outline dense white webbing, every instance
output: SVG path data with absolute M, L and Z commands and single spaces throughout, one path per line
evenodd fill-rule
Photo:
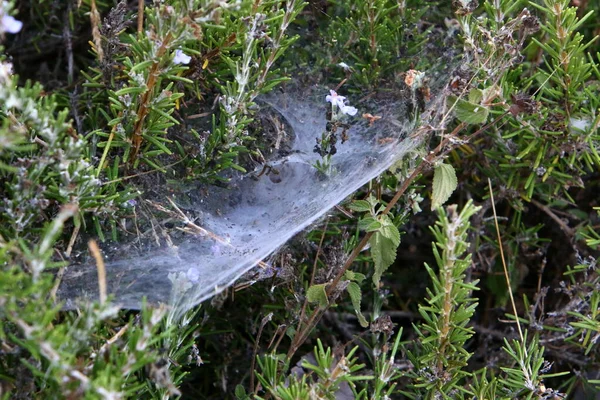
M 382 103 L 371 101 L 368 106 L 349 99 L 349 103 L 360 109 L 358 115 L 354 118 L 347 142 L 338 141 L 337 152 L 332 158 L 333 171 L 327 179 L 319 175 L 313 165 L 321 157 L 313 151 L 316 137 L 320 138 L 326 124 L 326 112 L 329 105 L 324 100 L 329 91 L 323 87 L 301 92 L 296 91 L 266 97 L 259 102 L 262 110 L 273 109 L 287 124 L 286 135 L 291 136 L 291 151 L 284 156 L 276 156 L 267 163 L 279 173 L 275 176 L 265 174 L 255 179 L 262 167 L 246 174 L 234 175 L 227 188 L 211 186 L 199 187 L 189 191 L 185 201 L 172 200 L 184 210 L 193 210 L 201 217 L 194 222 L 212 235 L 188 235 L 174 246 L 154 249 L 145 253 L 118 259 L 106 259 L 108 293 L 124 308 L 139 308 L 144 297 L 151 303 L 163 302 L 172 305 L 178 314 L 223 290 L 298 233 L 319 219 L 329 210 L 372 179 L 376 177 L 417 146 L 419 141 L 408 136 L 414 128 L 415 119 L 412 113 L 416 107 L 413 96 L 405 91 L 404 100 Z M 76 299 L 98 297 L 96 266 L 79 266 L 69 266 L 59 289 L 59 297 L 66 302 L 66 308 L 76 307 Z M 359 116 L 366 112 L 383 117 L 370 126 L 367 120 Z M 152 199 L 169 207 L 166 197 Z

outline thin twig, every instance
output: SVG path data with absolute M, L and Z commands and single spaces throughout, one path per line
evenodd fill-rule
M 500 253 L 502 263 L 507 286 L 507 290 L 510 298 L 512 307 L 520 338 L 522 343 L 524 344 L 524 336 L 521 328 L 515 303 L 512 291 L 510 277 L 508 271 L 506 262 L 504 254 L 502 241 L 496 212 L 491 180 L 492 179 L 488 178 L 488 183 L 492 207 L 494 218 Z
M 174 207 L 184 223 L 203 235 L 206 235 L 224 245 L 230 247 L 234 247 L 227 240 L 209 231 L 208 230 L 197 225 L 190 220 L 170 198 L 167 199 L 173 207 Z M 178 228 L 185 232 L 190 231 L 183 228 Z
M 60 285 L 66 269 L 65 265 L 64 267 L 60 267 L 56 275 L 54 285 L 52 289 L 50 294 L 51 298 L 55 301 L 57 292 Z M 70 259 L 71 252 L 79 232 L 81 225 L 75 225 L 65 253 L 65 254 Z M 62 257 L 60 253 L 58 254 Z
M 144 0 L 138 0 L 138 5 L 137 26 L 137 31 L 139 35 L 143 32 L 144 14 Z
M 92 34 L 94 45 L 96 52 L 99 61 L 102 62 L 104 58 L 104 54 L 102 46 L 102 36 L 99 27 L 101 19 L 100 14 L 98 11 L 95 0 L 91 0 L 91 4 L 90 5 L 91 9 L 90 14 L 90 20 L 92 27 Z
M 279 325 L 275 333 L 274 334 L 272 339 L 267 347 L 267 349 L 273 348 L 272 349 L 273 353 L 274 351 L 275 353 L 281 341 L 285 335 L 287 326 L 286 324 L 281 324 L 283 325 Z M 276 337 L 278 339 L 275 341 Z M 272 348 L 273 344 L 274 342 L 274 348 L 273 346 Z
M 160 169 L 153 169 L 151 170 L 142 172 L 134 174 L 135 175 L 130 175 L 104 182 L 101 183 L 101 187 L 102 186 L 123 181 L 149 174 L 156 172 L 160 172 Z M 163 169 L 172 167 L 186 160 L 187 156 L 186 154 L 183 158 L 173 163 L 164 166 Z
M 168 32 L 161 45 L 156 53 L 155 60 L 151 66 L 146 84 L 146 90 L 141 97 L 137 112 L 137 119 L 133 129 L 133 132 L 131 137 L 133 150 L 130 154 L 129 163 L 133 164 L 137 158 L 139 152 L 143 141 L 142 133 L 145 119 L 149 111 L 151 100 L 158 77 L 160 73 L 159 69 L 162 56 L 164 55 L 170 45 L 173 38 L 172 33 Z M 141 3 L 143 8 L 143 0 L 140 0 L 140 5 Z M 139 22 L 139 15 L 138 17 L 138 24 Z
M 99 295 L 100 304 L 104 304 L 107 298 L 106 279 L 106 271 L 104 261 L 99 248 L 95 240 L 91 239 L 88 243 L 88 247 L 94 258 L 96 263 L 98 277 Z
M 304 329 L 297 332 L 291 345 L 286 357 L 287 357 L 288 361 L 290 360 L 301 345 L 308 337 L 312 330 L 316 324 L 321 318 L 325 312 L 326 312 L 327 308 L 322 308 L 318 307 L 320 308 L 315 309 L 311 316 Z
M 126 333 L 130 326 L 128 323 L 127 325 L 123 326 L 115 335 L 106 341 L 106 343 L 102 345 L 100 349 L 98 350 L 97 354 L 101 356 L 102 355 L 107 351 L 108 347 L 117 341 L 122 335 Z
M 56 302 L 56 295 L 57 293 L 63 278 L 66 270 L 66 266 L 61 266 L 55 276 L 54 283 L 52 288 L 50 292 L 49 298 L 54 302 Z M 65 261 L 63 256 L 59 250 L 55 248 L 55 251 L 59 257 L 60 257 L 63 262 Z
M 541 203 L 534 199 L 532 199 L 529 201 L 549 216 L 553 220 L 558 224 L 560 228 L 567 236 L 571 241 L 574 236 L 574 230 L 571 228 L 559 217 L 547 206 Z
M 69 13 L 72 13 L 71 7 L 71 3 L 69 2 L 67 11 L 65 13 L 64 23 L 63 30 L 63 38 L 65 46 L 65 50 L 67 57 L 67 80 L 69 85 L 73 84 L 74 78 L 74 60 L 73 51 L 72 34 L 70 30 L 69 17 Z M 96 4 L 92 1 L 92 7 Z
M 310 288 L 313 285 L 317 267 L 318 265 L 318 261 L 328 226 L 328 221 L 327 219 L 318 247 L 317 252 L 314 259 L 313 268 L 309 285 Z M 303 321 L 308 303 L 308 298 L 305 298 L 302 308 L 300 316 L 298 325 L 298 329 L 300 329 Z
M 338 84 L 334 90 L 337 92 L 338 91 L 339 91 L 342 86 L 346 83 L 348 79 L 346 78 L 344 79 Z
M 65 252 L 65 256 L 70 257 L 72 250 L 73 247 L 79 232 L 81 225 L 77 223 L 74 227 L 73 231 L 66 250 Z
M 262 335 L 263 330 L 266 325 L 273 317 L 273 313 L 269 313 L 262 319 L 260 327 L 257 336 L 254 346 L 253 353 L 250 370 L 251 371 L 250 380 L 250 392 L 253 393 L 255 392 L 254 376 L 255 370 L 255 362 L 257 355 L 260 339 Z
M 107 141 L 102 155 L 96 173 L 96 177 L 99 177 L 104 165 L 107 156 L 118 125 L 119 124 L 115 124 L 112 128 Z M 120 112 L 118 117 L 120 118 L 122 116 L 122 112 Z

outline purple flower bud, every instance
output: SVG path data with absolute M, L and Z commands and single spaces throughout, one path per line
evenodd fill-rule
M 191 60 L 191 57 L 185 54 L 182 50 L 178 49 L 175 52 L 175 56 L 173 60 L 174 64 L 184 64 L 188 65 Z

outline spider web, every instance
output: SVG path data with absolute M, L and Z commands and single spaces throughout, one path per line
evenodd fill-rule
M 117 257 L 105 256 L 107 291 L 122 308 L 139 309 L 145 297 L 148 304 L 169 303 L 177 313 L 183 312 L 225 289 L 243 274 L 253 268 L 263 260 L 297 234 L 317 221 L 329 210 L 417 147 L 421 139 L 410 137 L 416 125 L 417 91 L 406 86 L 396 94 L 399 99 L 372 100 L 356 104 L 360 114 L 369 112 L 382 118 L 371 124 L 365 119 L 356 117 L 348 131 L 348 141 L 337 145 L 337 152 L 331 159 L 332 172 L 325 177 L 312 166 L 322 158 L 313 151 L 316 138 L 320 138 L 327 124 L 325 96 L 329 92 L 327 87 L 311 86 L 307 89 L 288 85 L 285 92 L 261 98 L 259 114 L 269 113 L 284 123 L 288 148 L 271 156 L 266 165 L 248 173 L 234 173 L 226 187 L 189 185 L 186 199 L 166 196 L 156 200 L 169 207 L 168 197 L 176 209 L 194 214 L 197 218 L 190 222 L 196 234 L 182 235 L 174 245 L 148 249 L 144 253 Z M 65 301 L 65 308 L 74 308 L 81 299 L 96 299 L 98 295 L 97 271 L 94 265 L 69 266 L 63 277 L 58 292 L 59 298 Z M 432 113 L 426 111 L 419 116 L 422 124 Z M 434 110 L 437 101 L 429 101 L 428 110 Z

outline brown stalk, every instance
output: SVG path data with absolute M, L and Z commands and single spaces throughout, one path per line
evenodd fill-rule
M 569 240 L 572 241 L 575 234 L 575 230 L 569 227 L 567 223 L 553 212 L 551 208 L 541 203 L 534 199 L 529 200 L 529 201 L 549 216 L 552 220 L 556 222 L 560 228 L 566 235 Z
M 133 164 L 137 158 L 142 142 L 142 129 L 149 109 L 148 105 L 151 99 L 159 72 L 160 60 L 165 53 L 172 39 L 172 35 L 170 31 L 163 41 L 155 56 L 156 60 L 152 64 L 146 84 L 147 89 L 142 96 L 137 112 L 137 119 L 133 129 L 132 140 L 132 144 L 133 150 L 130 156 L 129 163 Z
M 92 34 L 94 45 L 99 61 L 102 62 L 104 57 L 102 45 L 102 38 L 99 27 L 101 18 L 96 5 L 96 1 L 92 0 L 90 5 L 91 9 L 90 14 L 90 20 L 92 27 Z
M 327 221 L 324 228 L 323 233 L 320 240 L 316 255 L 315 256 L 311 278 L 309 285 L 309 287 L 313 285 L 319 258 L 325 236 L 328 226 L 328 221 Z M 300 328 L 305 316 L 306 310 L 309 301 L 305 298 L 301 312 L 299 320 L 299 324 L 298 328 Z
M 142 176 L 158 172 L 161 171 L 158 169 L 154 169 L 142 172 L 132 175 L 130 175 L 115 179 L 109 181 L 105 181 L 100 184 L 102 186 L 124 181 Z M 164 170 L 165 169 L 172 167 L 186 160 L 187 158 L 187 154 L 179 160 L 170 164 L 164 166 Z M 109 141 L 114 136 L 114 132 L 110 132 L 112 136 L 109 136 Z
M 99 248 L 96 242 L 93 239 L 88 242 L 88 246 L 91 253 L 95 260 L 96 264 L 98 277 L 99 295 L 100 304 L 104 304 L 107 298 L 106 275 L 106 271 L 104 261 Z
M 429 153 L 402 184 L 392 199 L 388 204 L 381 215 L 387 215 L 400 199 L 412 183 L 423 172 L 425 168 L 433 164 L 436 159 L 447 154 L 456 147 L 461 145 L 460 141 L 454 144 L 452 143 L 458 135 L 467 125 L 466 123 L 461 123 L 448 135 L 442 140 L 434 150 Z M 298 331 L 293 340 L 287 355 L 289 361 L 301 345 L 308 337 L 310 332 L 318 322 L 324 313 L 332 304 L 330 302 L 325 309 L 318 308 L 314 310 L 304 328 Z M 363 238 L 353 250 L 344 264 L 336 276 L 327 287 L 326 294 L 328 298 L 332 295 L 341 279 L 360 253 L 368 243 L 374 232 L 367 232 Z M 472 134 L 467 137 L 468 142 L 473 139 L 495 124 L 507 115 L 508 110 L 491 122 L 482 127 Z
M 260 6 L 261 0 L 255 0 L 252 7 L 252 14 L 256 14 L 258 11 L 258 7 Z
M 265 64 L 265 67 L 260 76 L 257 80 L 256 84 L 256 88 L 259 90 L 266 81 L 268 73 L 274 63 L 280 47 L 281 42 L 285 35 L 287 28 L 291 22 L 292 11 L 294 7 L 295 0 L 290 1 L 292 2 L 286 3 L 288 12 L 285 13 L 284 18 L 280 26 L 280 30 L 275 40 L 273 41 L 272 50 Z M 258 5 L 259 1 L 256 1 L 257 5 Z
M 262 335 L 263 330 L 267 323 L 270 322 L 273 316 L 273 313 L 269 313 L 262 319 L 255 343 L 253 351 L 253 356 L 252 358 L 250 372 L 251 370 L 250 383 L 250 392 L 254 394 L 254 389 L 255 385 L 254 383 L 255 363 L 258 351 L 259 342 Z
M 137 26 L 137 31 L 140 35 L 143 31 L 144 13 L 144 0 L 138 0 L 138 5 Z
M 371 0 L 368 5 L 369 9 L 368 11 L 368 15 L 370 35 L 370 40 L 369 38 L 370 44 L 371 54 L 373 58 L 374 63 L 377 64 L 377 56 L 378 48 L 375 33 L 375 24 L 374 5 Z
M 504 254 L 503 244 L 499 227 L 498 220 L 495 207 L 495 202 L 492 187 L 491 179 L 488 178 L 488 184 L 492 208 L 496 230 L 500 254 L 507 286 L 507 289 L 513 310 L 514 314 L 515 321 L 517 325 L 519 336 L 522 344 L 525 344 L 524 339 L 524 335 L 520 324 L 517 310 L 516 305 L 512 291 L 512 287 Z
M 348 269 L 367 244 L 372 236 L 374 232 L 368 232 L 354 249 L 335 278 L 327 287 L 326 293 L 329 298 Z M 420 164 L 415 169 L 409 177 L 404 181 L 394 197 L 383 212 L 383 214 L 387 214 L 408 188 L 411 183 L 416 179 L 428 163 L 429 159 L 433 160 L 433 153 L 429 153 L 431 154 Z M 309 333 L 321 317 L 317 318 L 317 314 L 322 310 L 316 309 L 310 317 L 303 330 L 298 333 L 295 337 L 288 353 L 288 359 L 290 359 L 300 346 L 306 339 Z

